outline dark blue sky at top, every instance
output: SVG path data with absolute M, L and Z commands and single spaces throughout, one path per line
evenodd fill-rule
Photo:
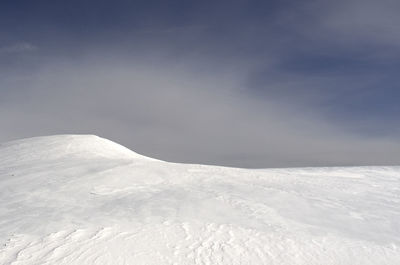
M 245 72 L 240 91 L 244 97 L 253 97 L 260 101 L 272 99 L 307 113 L 316 114 L 332 124 L 363 135 L 397 135 L 400 131 L 400 18 L 400 5 L 398 1 L 349 0 L 329 1 L 325 0 L 227 1 L 166 1 L 156 0 L 136 1 L 121 0 L 111 1 L 99 0 L 39 1 L 2 0 L 0 6 L 0 77 L 9 73 L 28 71 L 48 62 L 71 58 L 78 58 L 91 53 L 103 53 L 107 55 L 152 54 L 155 61 L 159 55 L 176 62 L 199 58 L 206 64 L 197 67 L 231 70 L 243 67 Z M 3 95 L 13 93 L 2 86 L 0 90 Z
M 261 54 L 268 37 L 268 31 L 280 30 L 267 25 L 274 20 L 275 11 L 284 8 L 285 1 L 168 1 L 153 1 L 35 1 L 3 1 L 1 10 L 2 24 L 1 22 L 2 38 L 6 40 L 33 39 L 43 45 L 50 44 L 61 44 L 57 41 L 63 41 L 66 45 L 70 41 L 81 44 L 83 49 L 85 44 L 92 45 L 94 41 L 100 41 L 109 42 L 111 36 L 117 42 L 129 41 L 130 44 L 137 42 L 144 38 L 152 38 L 156 41 L 162 40 L 171 41 L 175 39 L 175 45 L 180 49 L 193 42 L 208 43 L 219 52 L 227 49 L 233 53 Z

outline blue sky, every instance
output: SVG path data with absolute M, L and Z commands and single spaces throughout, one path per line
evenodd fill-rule
M 307 1 L 154 1 L 6 1 L 0 3 L 0 118 L 3 123 L 0 141 L 32 136 L 63 133 L 94 133 L 119 142 L 141 153 L 166 160 L 251 167 L 380 164 L 399 164 L 400 151 L 400 87 L 400 35 L 399 2 L 391 0 Z

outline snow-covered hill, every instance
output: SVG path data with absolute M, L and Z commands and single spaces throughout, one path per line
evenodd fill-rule
M 0 264 L 186 264 L 303 264 L 400 265 L 400 167 L 309 168 L 252 170 L 199 165 L 169 163 L 141 156 L 113 142 L 94 136 L 63 135 L 20 140 L 0 145 Z

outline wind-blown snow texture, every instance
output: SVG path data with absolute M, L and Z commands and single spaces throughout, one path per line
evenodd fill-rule
M 169 163 L 141 156 L 113 142 L 94 136 L 66 135 L 34 138 L 0 144 L 0 264 L 218 264 L 330 264 L 369 265 L 400 264 L 400 167 L 309 168 L 252 170 L 199 165 Z

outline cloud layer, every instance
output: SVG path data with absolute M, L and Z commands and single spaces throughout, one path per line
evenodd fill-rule
M 259 99 L 246 95 L 240 87 L 244 77 L 239 73 L 232 75 L 217 72 L 201 73 L 190 67 L 166 61 L 155 65 L 144 60 L 131 58 L 127 63 L 122 60 L 95 60 L 72 62 L 44 67 L 29 77 L 14 80 L 12 88 L 14 92 L 3 98 L 0 117 L 2 124 L 1 139 L 7 139 L 61 133 L 94 133 L 117 141 L 140 153 L 166 160 L 242 166 L 247 167 L 325 165 L 379 164 L 396 163 L 400 146 L 394 139 L 361 136 L 331 125 L 317 115 L 305 114 L 299 106 L 294 108 L 287 104 L 266 98 Z

